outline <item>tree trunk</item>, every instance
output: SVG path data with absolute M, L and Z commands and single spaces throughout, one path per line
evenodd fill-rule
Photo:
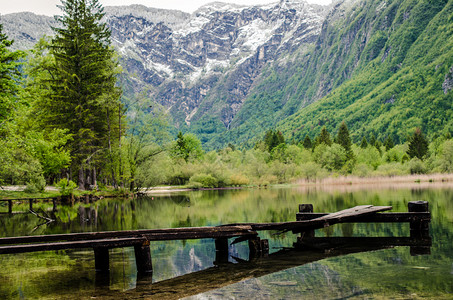
M 85 190 L 85 179 L 83 166 L 80 166 L 78 177 L 78 181 L 79 189 L 84 190 Z

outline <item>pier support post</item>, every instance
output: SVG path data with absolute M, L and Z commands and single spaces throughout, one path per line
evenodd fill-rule
M 313 205 L 311 204 L 299 204 L 299 212 L 302 213 L 313 213 Z M 305 237 L 315 237 L 315 230 L 309 230 L 301 232 L 301 235 L 299 239 L 297 240 L 302 239 Z
M 95 268 L 96 272 L 108 272 L 109 270 L 109 249 L 105 247 L 95 247 L 97 248 L 92 248 L 94 249 L 95 259 Z
M 52 198 L 53 207 L 52 210 L 54 212 L 58 211 L 57 210 L 57 198 Z
M 145 241 L 143 244 L 134 246 L 135 257 L 136 261 L 137 272 L 140 273 L 152 273 L 153 270 L 152 265 L 152 261 L 149 243 L 149 241 Z
M 429 229 L 430 221 L 418 220 L 410 222 L 410 238 L 423 239 L 430 237 L 429 233 Z M 408 203 L 408 212 L 429 212 L 429 203 L 426 201 L 412 201 Z M 412 256 L 430 254 L 430 247 L 422 246 L 418 247 L 411 247 L 410 252 Z
M 229 253 L 228 248 L 229 250 L 228 238 L 217 238 L 215 240 L 216 256 L 214 264 L 227 263 L 228 261 Z
M 13 203 L 12 200 L 8 200 L 8 213 L 11 214 L 12 214 L 12 207 Z
M 268 256 L 269 252 L 269 243 L 267 239 L 265 239 L 261 240 L 258 236 L 254 238 L 248 240 L 249 248 L 249 258 L 250 260 L 254 258 L 266 256 Z
M 32 212 L 33 208 L 33 199 L 29 199 L 29 210 L 31 210 Z
M 263 257 L 267 257 L 269 254 L 269 241 L 267 239 L 263 239 L 262 241 L 261 239 L 261 253 Z

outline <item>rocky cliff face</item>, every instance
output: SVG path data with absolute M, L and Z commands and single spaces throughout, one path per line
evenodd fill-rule
M 156 101 L 168 108 L 178 126 L 190 126 L 192 121 L 207 117 L 220 119 L 224 127 L 228 128 L 243 103 L 255 81 L 269 62 L 284 61 L 288 55 L 304 46 L 313 44 L 320 33 L 322 24 L 327 12 L 327 8 L 308 4 L 303 0 L 282 0 L 273 4 L 261 6 L 239 6 L 222 3 L 213 3 L 202 7 L 191 15 L 176 11 L 158 10 L 136 5 L 128 7 L 106 7 L 106 20 L 112 31 L 112 41 L 121 56 L 121 63 L 127 74 L 127 94 L 138 93 L 146 89 Z M 50 26 L 56 26 L 52 18 L 27 14 L 16 14 L 2 17 L 6 33 L 17 41 L 16 46 L 30 49 L 41 33 L 51 34 Z M 36 23 L 40 23 L 39 30 L 32 30 Z M 22 23 L 28 26 L 18 26 Z
M 291 0 L 284 0 L 275 4 L 263 6 L 237 6 L 221 3 L 212 3 L 201 8 L 183 22 L 174 27 L 169 25 L 133 15 L 108 15 L 108 22 L 112 30 L 113 40 L 123 58 L 123 65 L 139 82 L 138 89 L 145 83 L 155 88 L 150 96 L 169 109 L 180 127 L 185 123 L 189 127 L 192 121 L 199 119 L 207 114 L 220 118 L 225 127 L 229 125 L 241 107 L 251 87 L 263 68 L 268 62 L 282 59 L 284 55 L 296 50 L 302 45 L 313 43 L 319 35 L 325 11 L 316 6 L 309 5 L 303 1 Z

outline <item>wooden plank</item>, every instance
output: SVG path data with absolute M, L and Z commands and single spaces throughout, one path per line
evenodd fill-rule
M 223 237 L 231 237 L 247 235 L 258 235 L 253 230 L 251 226 L 224 226 L 220 227 L 191 227 L 177 228 L 161 229 L 139 230 L 117 231 L 81 233 L 63 234 L 14 237 L 0 238 L 0 245 L 28 243 L 39 243 L 61 241 L 96 240 L 101 239 L 131 237 L 145 237 L 149 240 L 164 240 L 187 239 L 212 238 Z
M 131 246 L 137 245 L 141 245 L 147 240 L 144 238 L 125 238 L 123 239 L 115 239 L 93 240 L 80 241 L 64 242 L 50 243 L 34 244 L 29 244 L 6 246 L 0 246 L 0 254 L 24 253 L 31 252 L 43 251 L 58 250 L 70 249 L 85 248 L 115 248 Z
M 344 220 L 346 221 L 340 221 L 337 223 L 345 223 L 349 222 L 360 223 L 382 223 L 405 222 L 411 222 L 417 220 L 429 221 L 431 218 L 431 214 L 428 212 L 403 212 L 399 213 L 378 213 L 367 216 L 356 217 L 353 221 Z M 328 215 L 327 213 L 297 213 L 296 216 L 297 221 L 310 220 L 316 219 L 320 217 Z
M 368 205 L 364 206 L 359 206 L 352 208 L 347 209 L 331 214 L 326 215 L 310 220 L 299 221 L 291 222 L 269 223 L 260 223 L 254 224 L 250 223 L 244 224 L 233 224 L 237 226 L 240 225 L 247 225 L 251 226 L 253 230 L 257 231 L 268 230 L 285 230 L 283 231 L 291 230 L 300 232 L 301 230 L 316 229 L 327 227 L 334 224 L 349 221 L 355 220 L 355 218 L 362 217 L 368 215 L 372 215 L 378 212 L 392 209 L 392 206 L 377 206 Z
M 388 210 L 392 210 L 392 206 L 381 206 L 365 205 L 361 205 L 363 206 L 358 206 L 340 211 L 335 213 L 333 213 L 317 218 L 311 221 L 326 220 L 324 221 L 339 220 L 343 220 L 347 219 L 356 218 L 356 217 Z

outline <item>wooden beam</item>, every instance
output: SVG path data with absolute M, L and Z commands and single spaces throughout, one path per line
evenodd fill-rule
M 62 241 L 96 240 L 100 239 L 146 237 L 149 241 L 164 240 L 193 239 L 210 238 L 225 238 L 252 235 L 258 235 L 250 226 L 222 226 L 220 227 L 194 227 L 176 228 L 160 229 L 138 230 L 116 231 L 81 233 L 29 236 L 16 237 L 0 238 L 0 245 L 30 243 L 38 243 Z
M 79 241 L 65 242 L 47 243 L 35 244 L 27 244 L 7 246 L 0 246 L 0 254 L 24 253 L 31 252 L 43 251 L 58 250 L 70 249 L 85 248 L 115 248 L 131 246 L 144 243 L 147 240 L 143 238 L 125 238 L 121 239 L 114 239 L 92 240 Z
M 410 222 L 418 220 L 422 220 L 429 221 L 431 218 L 431 214 L 428 212 L 402 212 L 400 213 L 378 213 L 371 215 L 358 217 L 351 221 L 340 221 L 337 223 L 346 223 L 350 222 L 359 223 L 382 223 L 405 222 Z M 327 213 L 297 213 L 296 217 L 297 221 L 311 220 L 316 219 L 320 217 L 328 215 Z

